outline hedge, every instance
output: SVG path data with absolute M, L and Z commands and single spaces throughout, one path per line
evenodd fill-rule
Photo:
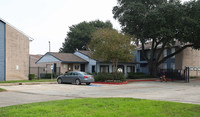
M 129 72 L 128 74 L 128 78 L 132 79 L 141 78 L 149 78 L 149 75 L 146 74 L 142 72 L 133 73 L 135 72 Z
M 94 75 L 96 83 L 97 82 L 99 81 L 100 82 L 105 82 L 109 80 L 114 80 L 112 81 L 116 80 L 121 81 L 126 81 L 126 78 L 124 74 L 122 73 L 97 73 L 97 75 Z

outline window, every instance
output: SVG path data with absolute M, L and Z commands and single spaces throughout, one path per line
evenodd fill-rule
M 175 70 L 175 63 L 171 63 L 171 69 L 174 70 Z
M 65 75 L 71 75 L 72 73 L 73 72 L 69 72 L 65 73 Z
M 72 75 L 78 75 L 78 73 L 74 72 L 72 72 Z
M 163 57 L 166 57 L 167 55 L 167 50 L 166 48 L 163 52 Z
M 167 69 L 167 63 L 163 63 L 163 69 Z
M 147 54 L 147 58 L 150 59 L 151 55 L 151 51 L 148 51 Z
M 135 67 L 133 66 L 127 66 L 127 73 L 131 72 L 135 72 Z
M 75 65 L 75 70 L 79 70 L 79 65 Z
M 109 70 L 109 66 L 107 65 L 100 65 L 100 72 L 107 72 L 108 74 Z
M 175 52 L 175 48 L 171 48 L 171 54 Z M 175 55 L 171 57 L 171 58 L 175 58 Z
M 65 64 L 63 64 L 63 68 L 66 69 L 67 67 L 67 65 Z

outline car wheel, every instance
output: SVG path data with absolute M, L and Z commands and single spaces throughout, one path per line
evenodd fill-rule
M 90 82 L 87 82 L 86 85 L 90 85 Z
M 76 79 L 75 82 L 76 85 L 80 85 L 81 83 L 82 82 L 78 79 Z
M 57 80 L 58 84 L 62 84 L 63 83 L 61 78 L 60 78 Z

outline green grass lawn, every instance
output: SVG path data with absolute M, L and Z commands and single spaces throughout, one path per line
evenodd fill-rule
M 41 79 L 39 80 L 23 80 L 9 81 L 0 81 L 0 83 L 15 83 L 28 82 L 47 82 L 56 81 L 56 79 L 51 79 L 53 80 L 49 79 Z
M 0 88 L 0 92 L 5 91 L 7 90 Z
M 144 100 L 140 99 L 124 98 L 86 98 L 84 99 L 74 99 L 68 100 L 54 101 L 38 103 L 19 105 L 7 107 L 0 108 L 0 117 L 200 117 L 200 105 L 188 104 L 170 102 L 160 101 Z

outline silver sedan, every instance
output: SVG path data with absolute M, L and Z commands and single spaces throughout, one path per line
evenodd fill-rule
M 70 71 L 72 72 L 68 72 L 63 75 L 58 76 L 57 79 L 58 84 L 67 83 L 74 83 L 78 85 L 80 85 L 82 83 L 86 83 L 86 85 L 91 85 L 89 84 L 95 81 L 94 78 L 94 76 L 92 75 L 90 75 L 84 72 L 74 71 Z

